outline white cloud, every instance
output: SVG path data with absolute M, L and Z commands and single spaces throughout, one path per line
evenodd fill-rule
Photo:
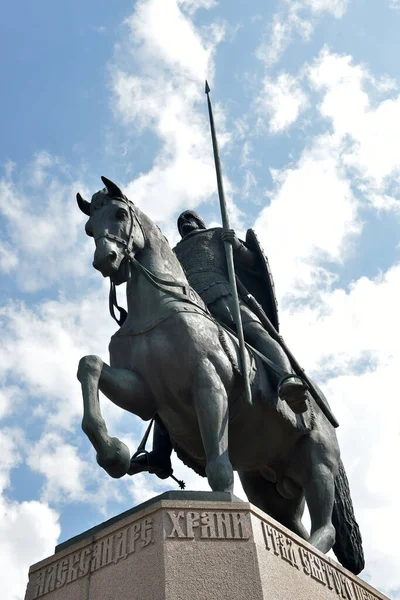
M 138 51 L 142 58 L 149 62 L 162 60 L 166 68 L 179 71 L 183 75 L 193 80 L 204 81 L 207 76 L 210 65 L 210 60 L 213 50 L 212 46 L 206 47 L 190 20 L 180 10 L 176 0 L 142 0 L 136 4 L 135 12 L 126 20 L 130 30 L 131 39 L 135 45 L 135 52 Z
M 177 90 L 163 82 L 161 86 L 164 94 L 157 96 L 158 82 L 146 81 L 142 98 L 150 107 L 152 100 L 155 105 L 151 107 L 155 119 L 154 128 L 163 142 L 163 147 L 150 171 L 140 175 L 126 187 L 126 194 L 140 206 L 145 206 L 148 215 L 159 222 L 170 222 L 172 214 L 181 207 L 197 204 L 209 198 L 216 188 L 215 178 L 206 120 L 193 110 L 194 105 L 184 93 L 182 88 Z M 133 93 L 136 98 L 141 84 L 128 78 L 124 78 L 124 91 L 119 95 L 130 107 L 137 105 L 131 95 Z M 149 117 L 149 107 L 141 112 L 140 120 L 145 116 Z
M 12 248 L 11 245 L 5 242 L 0 242 L 0 270 L 4 273 L 8 273 L 16 268 L 18 264 L 18 259 L 17 255 Z
M 317 106 L 320 114 L 333 130 L 312 138 L 296 163 L 273 173 L 274 188 L 270 194 L 271 202 L 259 215 L 256 225 L 270 257 L 273 270 L 276 274 L 278 294 L 311 295 L 319 288 L 330 285 L 333 279 L 326 268 L 320 268 L 323 261 L 342 263 L 352 250 L 356 235 L 361 232 L 363 226 L 358 213 L 363 206 L 368 205 L 377 210 L 391 211 L 399 214 L 400 204 L 395 194 L 400 188 L 400 96 L 391 97 L 395 91 L 395 84 L 385 77 L 376 80 L 363 65 L 354 64 L 351 57 L 334 54 L 325 48 L 311 66 L 302 69 L 295 83 L 306 77 L 314 91 L 321 95 Z
M 363 535 L 367 566 L 364 577 L 392 598 L 398 589 L 398 563 L 394 544 L 399 535 L 397 498 L 400 490 L 397 479 L 392 476 L 399 451 L 399 407 L 394 389 L 400 367 L 400 336 L 397 301 L 400 291 L 400 268 L 397 263 L 374 279 L 361 277 L 343 289 L 329 268 L 329 263 L 345 264 L 363 227 L 360 208 L 366 207 L 398 213 L 399 203 L 396 197 L 399 189 L 398 138 L 399 100 L 392 82 L 386 78 L 376 80 L 364 65 L 356 65 L 350 56 L 341 56 L 324 49 L 309 69 L 303 72 L 320 98 L 317 107 L 326 131 L 310 139 L 296 162 L 273 174 L 274 182 L 270 206 L 261 211 L 256 226 L 268 254 L 281 300 L 281 318 L 283 335 L 295 355 L 308 372 L 323 381 L 322 386 L 341 424 L 338 431 L 344 462 L 349 476 L 356 513 Z M 389 542 L 385 537 L 389 528 L 393 534 Z
M 264 105 L 272 132 L 285 131 L 297 121 L 307 102 L 299 83 L 307 78 L 320 100 L 318 110 L 326 133 L 310 139 L 298 160 L 274 173 L 270 205 L 260 213 L 256 226 L 270 259 L 280 297 L 290 294 L 302 303 L 282 302 L 282 325 L 289 343 L 304 366 L 326 379 L 324 387 L 342 425 L 339 431 L 344 459 L 351 483 L 357 516 L 362 526 L 371 581 L 387 591 L 395 586 L 396 558 L 398 484 L 395 476 L 399 418 L 395 384 L 400 369 L 396 302 L 400 289 L 400 268 L 394 267 L 375 280 L 359 279 L 346 289 L 331 290 L 334 277 L 322 261 L 343 264 L 362 226 L 358 209 L 366 200 L 377 210 L 399 211 L 396 190 L 389 189 L 397 180 L 399 99 L 391 96 L 393 84 L 387 77 L 376 81 L 364 66 L 325 50 L 308 70 L 295 77 L 285 73 L 265 80 Z M 127 127 L 135 127 L 135 135 L 152 132 L 161 146 L 151 169 L 126 185 L 128 195 L 165 228 L 175 210 L 207 201 L 215 191 L 215 177 L 207 122 L 204 116 L 203 78 L 213 76 L 215 52 L 227 28 L 220 25 L 197 29 L 188 17 L 200 9 L 214 9 L 213 0 L 140 0 L 126 23 L 131 37 L 116 54 L 113 84 L 116 116 Z M 96 466 L 93 449 L 86 459 L 79 441 L 69 434 L 79 430 L 82 406 L 80 389 L 75 377 L 78 359 L 89 352 L 106 358 L 108 339 L 115 328 L 107 313 L 106 289 L 99 284 L 77 302 L 61 296 L 56 301 L 37 304 L 34 308 L 21 304 L 3 307 L 1 324 L 0 375 L 5 384 L 0 395 L 0 416 L 8 417 L 16 410 L 40 421 L 42 439 L 31 440 L 26 462 L 44 478 L 43 497 L 53 503 L 82 501 L 98 508 L 126 492 L 138 503 L 172 485 L 143 475 L 116 484 Z M 10 164 L 1 184 L 0 208 L 10 236 L 0 247 L 0 270 L 16 273 L 21 288 L 30 290 L 82 280 L 91 267 L 92 242 L 83 243 L 83 217 L 75 207 L 74 194 L 85 187 L 73 182 L 61 160 L 42 152 L 22 175 Z M 8 558 L 0 578 L 5 598 L 22 598 L 28 565 L 51 553 L 59 532 L 57 514 L 44 503 L 0 500 L 0 552 Z M 263 57 L 268 65 L 277 61 L 296 35 L 307 41 L 322 14 L 342 18 L 348 3 L 340 0 L 304 0 L 287 4 L 287 11 L 276 14 Z M 20 464 L 27 449 L 21 432 L 6 431 L 0 442 L 5 467 L 0 472 L 2 488 L 9 486 L 11 469 Z M 251 144 L 243 147 L 244 196 L 257 184 L 251 166 Z M 208 489 L 208 484 L 175 460 L 177 477 L 185 479 L 189 488 Z M 120 420 L 123 413 L 107 401 L 102 406 L 107 423 L 127 432 Z M 215 107 L 221 147 L 229 139 L 221 108 Z M 26 531 L 37 545 L 26 544 Z M 311 295 L 312 303 L 306 307 L 302 301 Z M 59 231 L 63 231 L 63 243 L 60 249 Z M 376 320 L 377 308 L 385 307 Z
M 2 598 L 9 600 L 21 600 L 24 596 L 27 580 L 29 566 L 46 556 L 52 553 L 60 533 L 60 527 L 58 521 L 58 514 L 45 503 L 34 501 L 17 502 L 8 500 L 3 494 L 9 485 L 11 472 L 21 461 L 20 450 L 23 443 L 23 437 L 21 431 L 8 429 L 0 432 L 0 453 L 2 457 L 0 467 L 0 554 L 1 558 L 0 571 L 0 590 Z
M 6 428 L 0 431 L 0 452 L 1 456 L 0 469 L 0 493 L 1 495 L 10 483 L 10 478 L 9 480 L 11 470 L 20 464 L 21 460 L 21 447 L 24 443 L 24 439 L 22 431 L 16 428 Z
M 192 16 L 197 10 L 201 9 L 205 9 L 209 10 L 218 6 L 217 0 L 179 0 L 178 5 L 188 12 Z
M 397 317 L 400 288 L 400 266 L 396 265 L 374 280 L 363 277 L 353 283 L 347 291 L 340 289 L 322 294 L 317 306 L 292 307 L 284 312 L 282 321 L 288 333 L 285 338 L 295 355 L 308 372 L 324 380 L 322 387 L 341 425 L 338 432 L 343 459 L 350 480 L 353 501 L 363 537 L 367 568 L 362 576 L 391 597 L 398 584 L 398 562 L 395 546 L 396 540 L 400 534 L 397 499 L 400 492 L 399 481 L 393 476 L 400 451 L 400 438 L 399 433 L 400 409 L 395 388 L 400 368 L 400 325 Z
M 266 114 L 269 119 L 269 131 L 273 134 L 280 133 L 287 130 L 295 123 L 299 116 L 308 107 L 308 101 L 307 97 L 300 86 L 300 82 L 298 78 L 292 76 L 288 73 L 282 72 L 274 79 L 266 76 L 263 81 L 263 88 L 256 101 L 257 107 L 262 115 Z
M 374 280 L 363 277 L 350 285 L 348 290 L 338 289 L 321 293 L 319 302 L 317 306 L 292 307 L 284 312 L 288 331 L 292 332 L 296 339 L 307 343 L 307 361 L 311 368 L 316 371 L 339 375 L 363 371 L 363 367 L 354 363 L 357 361 L 364 362 L 366 371 L 373 370 L 378 366 L 384 367 L 400 357 L 400 334 L 397 315 L 397 299 L 400 292 L 400 266 L 396 265 Z M 379 313 L 378 319 L 370 316 Z M 330 343 L 323 344 L 324 338 Z
M 83 185 L 69 177 L 67 168 L 60 160 L 44 152 L 38 154 L 26 168 L 17 173 L 15 167 L 6 169 L 6 174 L 0 181 L 0 213 L 5 221 L 4 234 L 7 239 L 0 244 L 0 268 L 5 272 L 15 272 L 17 284 L 25 291 L 34 292 L 57 283 L 61 284 L 64 278 L 76 278 L 87 273 L 89 262 L 84 260 L 88 255 L 88 244 L 82 243 L 82 227 L 83 219 L 74 199 L 77 190 L 83 189 Z
M 368 199 L 369 193 L 374 203 L 384 205 L 385 197 L 389 205 L 393 205 L 393 198 L 387 193 L 389 184 L 399 181 L 400 167 L 400 95 L 381 99 L 380 95 L 392 92 L 394 87 L 388 79 L 376 80 L 364 66 L 354 64 L 351 57 L 334 54 L 325 48 L 309 70 L 310 83 L 323 95 L 319 110 L 322 116 L 331 122 L 334 134 L 344 145 L 342 161 L 348 169 L 355 169 L 362 185 L 361 189 Z M 379 203 L 377 199 L 377 193 L 382 195 Z
M 311 148 L 304 151 L 298 163 L 279 172 L 273 172 L 275 186 L 270 205 L 261 211 L 255 225 L 269 257 L 276 282 L 278 294 L 310 295 L 317 289 L 331 283 L 330 274 L 318 266 L 323 259 L 338 262 L 342 260 L 350 238 L 359 232 L 360 225 L 357 221 L 357 202 L 353 195 L 350 184 L 338 160 L 338 149 L 331 138 L 327 135 L 315 139 Z
M 257 49 L 256 56 L 265 63 L 268 68 L 279 61 L 286 50 L 292 43 L 297 35 L 306 43 L 311 37 L 320 16 L 326 14 L 338 19 L 343 17 L 347 8 L 348 0 L 285 0 L 273 18 L 271 26 L 268 27 L 268 32 Z
M 21 390 L 16 386 L 7 386 L 3 385 L 0 390 L 0 420 L 6 416 L 17 410 L 21 403 Z
M 214 54 L 218 45 L 225 35 L 225 26 L 213 24 L 206 28 L 196 29 L 189 18 L 178 7 L 195 7 L 194 3 L 189 2 L 182 5 L 175 0 L 143 0 L 136 4 L 134 13 L 126 20 L 130 33 L 128 42 L 121 51 L 117 52 L 114 67 L 113 88 L 116 99 L 116 116 L 126 124 L 134 124 L 139 133 L 149 130 L 155 133 L 162 146 L 152 167 L 147 173 L 142 173 L 126 186 L 127 195 L 141 206 L 146 206 L 146 212 L 164 228 L 170 224 L 172 215 L 182 208 L 193 207 L 210 199 L 216 193 L 216 182 L 207 119 L 204 112 L 205 103 L 204 82 L 206 78 L 212 83 L 214 68 Z M 215 106 L 215 116 L 221 150 L 228 137 L 223 126 L 221 111 Z M 230 181 L 225 177 L 226 194 L 230 196 Z M 202 8 L 212 8 L 213 2 L 202 2 Z M 127 61 L 126 54 L 133 58 Z
M 266 67 L 270 67 L 278 62 L 286 50 L 291 44 L 296 33 L 305 41 L 309 40 L 313 31 L 313 25 L 310 20 L 301 18 L 298 11 L 297 5 L 288 8 L 284 7 L 278 12 L 274 16 L 270 27 L 268 33 L 257 48 L 256 53 L 257 58 L 265 63 Z
M 82 404 L 80 387 L 76 378 L 76 372 L 79 359 L 86 354 L 98 354 L 108 361 L 107 346 L 115 327 L 108 313 L 108 304 L 105 291 L 99 288 L 77 302 L 63 300 L 46 302 L 31 310 L 21 303 L 0 308 L 0 329 L 2 340 L 0 351 L 0 376 L 5 380 L 18 386 L 26 404 L 28 396 L 36 399 L 34 414 L 44 416 L 47 422 L 59 428 L 69 429 L 82 412 Z M 99 305 L 104 307 L 94 312 L 93 307 Z
M 312 12 L 317 13 L 325 12 L 332 15 L 336 18 L 342 18 L 345 13 L 347 9 L 348 4 L 348 0 L 303 0 L 304 6 L 309 7 Z
M 58 514 L 45 503 L 33 501 L 18 503 L 0 499 L 0 554 L 2 558 L 0 570 L 0 590 L 3 598 L 10 600 L 22 600 L 26 589 L 29 566 L 52 554 L 60 533 L 60 527 L 58 521 Z
M 33 446 L 28 456 L 27 463 L 31 469 L 40 473 L 45 476 L 46 482 L 42 494 L 42 499 L 53 501 L 61 499 L 65 501 L 77 500 L 83 500 L 85 493 L 85 474 L 87 478 L 88 465 L 80 459 L 77 453 L 77 448 L 64 442 L 63 438 L 59 434 L 53 433 L 47 433 Z
M 44 477 L 44 483 L 41 488 L 41 500 L 57 507 L 64 506 L 71 503 L 75 505 L 83 504 L 90 505 L 107 518 L 109 517 L 110 504 L 126 500 L 126 493 L 132 480 L 127 477 L 118 484 L 105 473 L 98 465 L 95 458 L 96 453 L 87 440 L 84 445 L 89 448 L 88 452 L 83 453 L 81 449 L 84 434 L 78 429 L 78 440 L 73 444 L 66 442 L 63 436 L 54 432 L 47 432 L 33 445 L 27 454 L 26 463 L 34 472 L 38 473 Z M 127 436 L 117 430 L 113 432 L 132 449 L 136 449 L 138 442 L 132 435 Z M 111 420 L 105 414 L 108 427 Z M 135 485 L 140 484 L 140 480 L 135 480 Z M 144 488 L 141 493 L 146 493 Z

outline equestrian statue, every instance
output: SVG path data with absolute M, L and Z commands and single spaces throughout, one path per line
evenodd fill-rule
M 357 575 L 364 567 L 361 536 L 354 514 L 347 477 L 341 460 L 335 429 L 338 424 L 321 390 L 303 371 L 279 334 L 278 314 L 271 274 L 254 232 L 248 229 L 245 243 L 229 227 L 210 101 L 206 85 L 223 227 L 207 229 L 201 217 L 192 211 L 186 211 L 177 219 L 181 240 L 173 250 L 159 228 L 109 179 L 102 177 L 105 188 L 93 194 L 90 203 L 77 193 L 78 207 L 89 218 L 84 229 L 95 240 L 94 267 L 110 280 L 110 311 L 120 326 L 109 342 L 110 365 L 93 355 L 83 357 L 79 362 L 78 377 L 82 387 L 84 409 L 82 427 L 95 449 L 98 464 L 114 479 L 146 470 L 163 478 L 172 476 L 170 457 L 173 448 L 182 461 L 207 479 L 212 491 L 233 492 L 233 471 L 237 471 L 249 501 L 324 553 L 332 548 L 342 565 Z M 154 424 L 152 452 L 144 450 L 151 427 L 133 457 L 125 444 L 109 434 L 100 409 L 99 390 L 116 405 Z M 127 312 L 117 306 L 116 286 L 126 282 Z M 310 513 L 311 531 L 307 531 L 301 521 L 306 502 Z

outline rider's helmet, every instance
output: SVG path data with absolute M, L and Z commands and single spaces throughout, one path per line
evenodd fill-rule
M 196 212 L 192 210 L 186 210 L 179 216 L 177 222 L 177 226 L 178 230 L 182 237 L 182 233 L 181 228 L 183 224 L 188 218 L 192 218 L 193 219 L 198 223 L 199 229 L 206 229 L 206 225 L 204 221 L 200 215 Z

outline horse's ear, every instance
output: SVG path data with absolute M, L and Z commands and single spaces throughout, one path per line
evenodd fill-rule
M 103 176 L 101 176 L 101 178 L 106 188 L 109 195 L 109 196 L 119 198 L 117 197 L 123 198 L 125 197 L 121 189 L 114 183 L 110 180 Z
M 90 203 L 83 198 L 80 194 L 81 193 L 77 193 L 76 197 L 78 205 L 81 211 L 88 216 L 90 216 Z

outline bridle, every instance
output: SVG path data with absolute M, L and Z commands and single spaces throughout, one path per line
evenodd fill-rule
M 127 197 L 114 197 L 110 199 L 116 200 L 125 204 L 129 211 L 131 222 L 127 240 L 110 233 L 106 228 L 101 235 L 94 238 L 95 242 L 102 238 L 116 242 L 124 248 L 123 253 L 130 264 L 134 267 L 156 288 L 182 301 L 193 304 L 198 308 L 203 309 L 205 313 L 209 313 L 203 302 L 196 292 L 187 283 L 163 279 L 153 273 L 141 264 L 136 258 L 133 250 L 134 246 L 133 237 L 134 224 L 137 223 L 142 233 L 146 245 L 147 239 L 143 226 L 135 210 L 133 203 Z M 127 312 L 117 304 L 116 288 L 115 283 L 110 279 L 109 308 L 112 317 L 117 323 L 121 327 L 127 318 Z M 120 315 L 118 319 L 115 313 L 115 308 L 119 311 Z M 175 291 L 169 288 L 181 288 Z

